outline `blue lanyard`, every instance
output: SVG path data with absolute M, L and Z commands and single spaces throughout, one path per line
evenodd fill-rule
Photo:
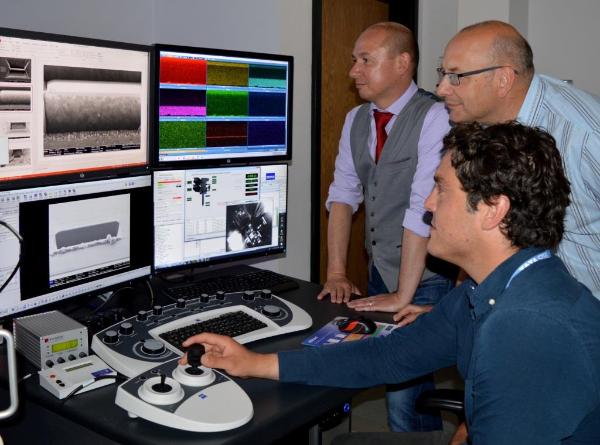
M 523 263 L 514 271 L 507 284 L 505 288 L 506 289 L 511 285 L 512 280 L 524 270 L 533 264 L 541 260 L 547 259 L 552 256 L 550 250 L 546 250 L 534 256 L 527 260 Z

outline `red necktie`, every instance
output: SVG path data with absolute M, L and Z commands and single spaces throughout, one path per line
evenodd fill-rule
M 387 133 L 385 129 L 386 126 L 390 120 L 392 118 L 393 114 L 389 112 L 385 112 L 374 110 L 374 115 L 376 127 L 376 134 L 377 136 L 376 145 L 375 162 L 377 163 L 380 158 L 382 150 L 387 138 Z

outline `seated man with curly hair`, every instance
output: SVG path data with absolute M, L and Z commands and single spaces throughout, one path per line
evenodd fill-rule
M 266 355 L 252 352 L 226 337 L 204 333 L 188 339 L 184 347 L 196 342 L 204 344 L 207 352 L 202 358 L 202 365 L 224 369 L 235 376 L 253 376 L 307 384 L 359 388 L 409 380 L 447 366 L 456 365 L 465 381 L 465 409 L 471 444 L 600 444 L 600 303 L 585 286 L 574 279 L 553 251 L 561 240 L 570 189 L 554 139 L 547 132 L 513 123 L 485 126 L 475 124 L 457 124 L 444 139 L 444 155 L 435 176 L 435 186 L 425 205 L 433 214 L 428 252 L 462 267 L 471 278 L 448 294 L 428 313 L 386 337 Z M 377 443 L 403 443 L 403 433 L 374 433 Z M 361 434 L 358 442 L 349 434 L 347 443 L 375 443 Z

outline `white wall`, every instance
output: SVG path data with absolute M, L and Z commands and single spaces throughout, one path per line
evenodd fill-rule
M 0 26 L 12 28 L 88 37 L 143 44 L 161 43 L 287 54 L 295 57 L 293 127 L 293 161 L 289 172 L 288 253 L 284 258 L 258 263 L 263 267 L 303 279 L 309 279 L 310 265 L 310 188 L 310 141 L 311 41 L 312 15 L 311 0 L 68 0 L 0 0 Z
M 527 38 L 533 49 L 536 71 L 564 79 L 572 79 L 578 87 L 600 96 L 600 60 L 598 46 L 600 39 L 600 27 L 597 22 L 600 17 L 600 2 L 595 0 L 419 0 L 419 42 L 421 50 L 421 59 L 419 71 L 419 84 L 425 88 L 434 91 L 437 78 L 435 71 L 447 42 L 459 29 L 470 24 L 487 19 L 497 19 L 510 22 Z
M 600 96 L 600 0 L 573 0 L 569 1 L 553 0 L 529 0 L 529 31 L 528 38 L 534 53 L 534 61 L 537 72 L 551 75 L 563 79 L 573 79 L 575 86 Z

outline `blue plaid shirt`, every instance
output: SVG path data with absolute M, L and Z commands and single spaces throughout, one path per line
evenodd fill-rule
M 573 276 L 587 286 L 596 297 L 600 299 L 600 102 L 597 97 L 551 77 L 543 75 L 535 75 L 528 91 L 526 98 L 516 120 L 524 124 L 545 129 L 555 138 L 563 160 L 566 174 L 571 184 L 571 203 L 567 210 L 564 236 L 557 252 Z

